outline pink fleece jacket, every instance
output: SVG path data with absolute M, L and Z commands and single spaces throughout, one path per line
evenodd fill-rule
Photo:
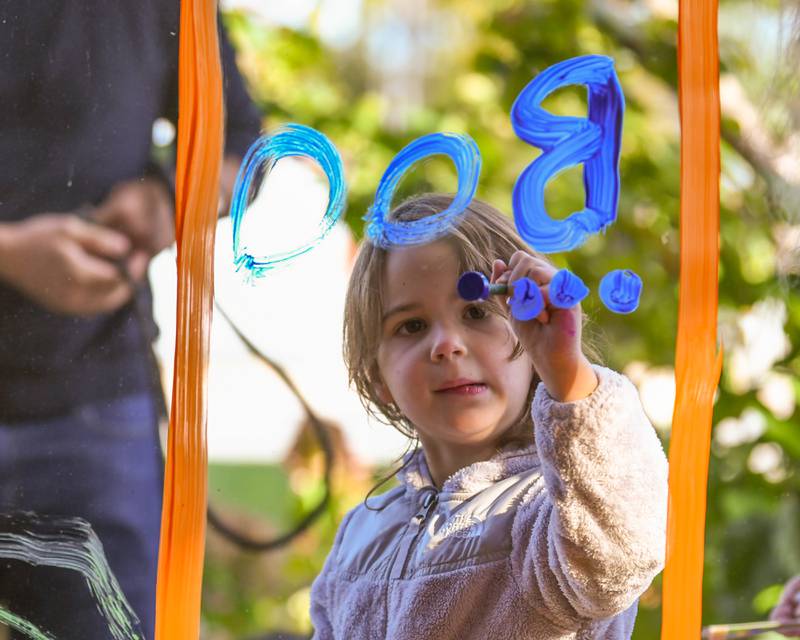
M 667 496 L 667 466 L 662 447 L 643 411 L 635 387 L 622 375 L 598 366 L 599 387 L 588 397 L 573 403 L 558 403 L 539 385 L 532 405 L 536 444 L 526 448 L 505 448 L 488 461 L 476 462 L 450 476 L 440 490 L 433 485 L 422 450 L 415 451 L 408 467 L 398 474 L 400 486 L 373 500 L 350 511 L 342 522 L 326 564 L 312 586 L 311 614 L 317 640 L 523 639 L 528 640 L 628 639 L 632 633 L 638 598 L 663 566 Z

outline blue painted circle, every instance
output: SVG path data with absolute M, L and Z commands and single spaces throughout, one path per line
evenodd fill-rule
M 606 307 L 613 312 L 621 314 L 633 313 L 638 307 L 642 289 L 642 280 L 637 274 L 629 270 L 615 270 L 606 274 L 602 279 L 599 286 L 599 295 Z
M 255 277 L 263 276 L 267 271 L 281 265 L 310 250 L 323 239 L 342 214 L 346 200 L 346 186 L 341 158 L 335 146 L 326 136 L 312 128 L 298 124 L 287 124 L 270 135 L 262 136 L 250 147 L 239 169 L 231 201 L 230 215 L 232 220 L 234 262 L 237 269 L 245 268 Z M 241 241 L 240 233 L 245 211 L 256 195 L 252 188 L 253 181 L 260 174 L 259 170 L 263 167 L 262 183 L 279 159 L 291 156 L 305 156 L 315 161 L 323 168 L 329 183 L 329 193 L 327 209 L 319 224 L 319 234 L 306 243 L 288 251 L 263 256 L 253 255 Z
M 419 138 L 408 145 L 397 154 L 385 171 L 378 186 L 374 203 L 364 218 L 367 222 L 366 235 L 374 244 L 386 248 L 395 245 L 409 245 L 426 243 L 437 239 L 446 234 L 457 218 L 468 206 L 475 194 L 481 167 L 480 151 L 473 139 L 467 135 L 448 133 L 434 133 Z M 393 195 L 400 180 L 413 164 L 432 155 L 447 155 L 454 162 L 458 177 L 457 193 L 451 205 L 445 211 L 414 221 L 391 221 L 389 217 Z

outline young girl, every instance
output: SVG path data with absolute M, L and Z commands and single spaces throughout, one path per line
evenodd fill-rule
M 447 238 L 423 245 L 383 249 L 365 242 L 355 264 L 347 296 L 344 328 L 345 354 L 350 376 L 367 408 L 419 442 L 397 475 L 400 486 L 351 510 L 342 522 L 325 565 L 312 587 L 311 614 L 317 639 L 618 639 L 631 637 L 637 600 L 663 565 L 667 495 L 667 468 L 662 448 L 642 409 L 635 387 L 619 373 L 591 364 L 581 349 L 581 308 L 565 310 L 547 306 L 537 319 L 521 323 L 510 317 L 506 301 L 467 302 L 459 298 L 455 286 L 462 271 L 479 270 L 491 274 L 492 282 L 513 282 L 526 276 L 539 283 L 547 302 L 547 285 L 556 269 L 526 246 L 508 219 L 488 205 L 474 200 Z M 393 212 L 392 219 L 413 220 L 445 210 L 452 199 L 431 194 L 411 200 Z

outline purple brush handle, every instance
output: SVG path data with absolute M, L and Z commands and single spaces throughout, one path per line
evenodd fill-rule
M 475 271 L 464 272 L 460 277 L 457 285 L 459 294 L 464 300 L 472 301 L 477 300 L 487 300 L 490 295 L 508 295 L 508 284 L 491 284 L 483 273 Z

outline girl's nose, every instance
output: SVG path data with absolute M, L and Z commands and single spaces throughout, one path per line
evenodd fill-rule
M 451 329 L 441 329 L 433 334 L 433 342 L 431 350 L 431 360 L 435 362 L 452 359 L 457 356 L 461 356 L 466 355 L 467 351 L 464 341 L 458 332 Z

